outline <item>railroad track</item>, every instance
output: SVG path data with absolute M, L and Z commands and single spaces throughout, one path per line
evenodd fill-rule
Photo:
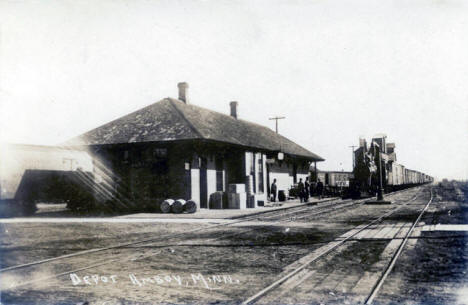
M 352 201 L 351 200 L 331 199 L 321 201 L 321 203 L 326 202 L 332 202 L 334 203 L 323 206 L 319 205 L 314 205 L 300 206 L 283 209 L 267 211 L 259 215 L 250 215 L 243 217 L 239 217 L 228 223 L 215 224 L 190 231 L 193 232 L 232 225 L 238 223 L 247 222 L 253 220 L 257 220 L 266 218 L 283 217 L 287 215 L 299 213 L 317 209 L 340 206 L 340 203 Z M 94 253 L 101 252 L 113 249 L 123 248 L 140 244 L 164 240 L 166 239 L 179 237 L 188 233 L 182 232 L 184 233 L 176 233 L 168 234 L 155 238 L 149 238 L 125 243 L 121 243 L 106 247 L 89 249 L 68 254 L 36 261 L 28 263 L 2 268 L 0 270 L 0 274 L 7 271 L 19 269 L 50 262 L 78 256 L 87 255 Z M 335 211 L 341 208 L 358 204 L 365 202 L 367 199 L 363 199 L 359 200 L 355 200 L 350 204 L 343 205 L 335 209 L 320 211 L 320 213 L 314 215 Z M 401 190 L 390 194 L 394 195 L 408 190 Z M 310 216 L 307 214 L 303 214 L 300 218 L 304 218 L 302 216 Z M 286 210 L 289 212 L 282 212 Z M 270 215 L 265 217 L 266 214 Z M 297 217 L 292 219 L 298 219 Z
M 354 200 L 349 199 L 345 200 L 329 200 L 330 204 L 318 206 L 319 205 L 310 205 L 304 208 L 298 207 L 292 211 L 265 216 L 254 215 L 244 222 L 248 222 L 252 220 L 261 221 L 269 220 L 273 223 L 278 222 L 284 223 L 293 222 L 297 220 L 333 212 L 344 209 L 344 208 L 355 207 L 362 204 L 371 199 L 366 199 Z M 250 228 L 243 231 L 225 234 L 222 231 L 219 236 L 204 241 L 207 242 L 234 237 L 244 234 L 252 230 Z M 200 243 L 193 242 L 190 244 L 177 244 L 173 246 L 179 246 L 200 245 Z M 294 215 L 300 213 L 302 214 L 299 216 L 294 216 L 284 219 L 280 219 L 290 215 Z M 393 196 L 405 190 L 392 193 L 390 194 Z M 153 246 L 156 244 L 148 244 L 144 247 Z M 234 223 L 238 225 L 238 222 Z
M 183 232 L 181 233 L 172 233 L 157 237 L 158 238 L 149 238 L 125 243 L 121 243 L 114 245 L 105 247 L 89 249 L 68 254 L 27 263 L 13 266 L 7 267 L 0 269 L 0 274 L 7 271 L 16 270 L 32 266 L 69 258 L 79 256 L 88 255 L 94 253 L 115 249 L 123 248 L 140 244 L 166 240 L 169 239 L 180 237 L 187 234 L 187 232 Z M 251 215 L 235 219 L 230 222 L 210 225 L 197 229 L 190 231 L 190 233 L 226 226 L 258 219 L 259 215 Z M 264 213 L 267 214 L 272 214 L 280 212 L 280 216 L 283 212 L 283 210 L 272 210 Z M 292 209 L 300 209 L 300 211 L 307 210 L 301 206 L 289 208 Z M 317 207 L 317 205 L 313 205 L 308 208 L 312 208 Z M 338 199 L 335 201 L 339 201 Z
M 32 268 L 31 273 L 35 271 L 34 268 L 45 264 L 53 264 L 63 260 L 75 258 L 86 255 L 101 254 L 111 250 L 121 249 L 134 247 L 140 245 L 144 247 L 153 247 L 158 246 L 159 248 L 167 246 L 167 242 L 174 239 L 189 234 L 186 232 L 181 233 L 167 234 L 163 236 L 124 243 L 107 247 L 90 249 L 69 254 L 9 267 L 0 269 L 0 276 L 14 272 L 18 272 L 24 275 L 28 273 L 28 268 Z M 236 219 L 231 222 L 206 226 L 190 231 L 191 233 L 224 227 L 260 219 L 266 214 L 272 218 L 280 216 L 280 218 L 293 213 L 307 213 L 308 216 L 316 214 L 316 215 L 334 211 L 342 208 L 359 204 L 366 200 L 360 200 L 356 202 L 351 202 L 343 204 L 343 200 L 330 200 L 331 203 L 323 206 L 315 205 L 304 207 L 303 206 L 291 208 L 284 212 L 284 210 L 273 210 L 263 214 L 259 218 L 259 215 L 254 215 L 239 219 Z M 29 281 L 23 281 L 19 283 L 14 283 L 9 287 L 3 287 L 3 290 L 8 290 L 28 285 L 48 279 L 58 277 L 108 264 L 120 262 L 140 260 L 157 255 L 161 252 L 152 250 L 142 254 L 120 255 L 121 258 L 109 259 L 97 257 L 92 259 L 93 263 L 83 267 L 76 268 L 72 270 L 60 271 L 50 276 Z M 206 241 L 211 241 L 232 236 L 244 234 L 251 230 L 246 230 L 241 232 L 229 235 L 224 234 L 218 237 Z M 184 245 L 180 242 L 176 242 L 173 246 Z M 155 244 L 157 242 L 165 242 L 166 244 L 159 245 Z M 341 203 L 344 207 L 339 207 Z M 294 219 L 289 219 L 288 222 Z M 313 211 L 310 213 L 306 212 Z
M 22 275 L 38 271 L 33 268 L 47 264 L 54 264 L 67 259 L 79 258 L 80 256 L 101 255 L 105 256 L 108 251 L 119 249 L 128 249 L 140 245 L 144 247 L 152 247 L 156 246 L 163 247 L 170 241 L 188 234 L 231 226 L 238 223 L 247 222 L 258 219 L 259 215 L 250 215 L 243 218 L 234 219 L 230 222 L 217 224 L 206 226 L 186 232 L 168 234 L 155 238 L 151 238 L 99 248 L 95 248 L 32 262 L 0 269 L 0 276 L 10 275 L 15 272 L 20 272 Z M 88 266 L 56 273 L 52 276 L 44 277 L 30 281 L 22 281 L 19 283 L 13 283 L 8 287 L 1 287 L 4 291 L 28 285 L 48 279 L 58 277 L 108 264 L 119 262 L 134 261 L 143 259 L 157 255 L 161 252 L 150 251 L 150 253 L 128 255 L 115 259 L 100 259 L 99 257 L 92 259 L 94 263 Z M 310 209 L 316 209 L 320 205 L 312 205 L 305 208 L 302 206 L 290 208 L 288 209 L 304 211 Z M 277 214 L 282 215 L 285 211 L 282 209 L 269 211 L 263 214 Z M 221 234 L 221 236 L 207 240 L 212 241 L 231 236 L 225 234 Z M 336 202 L 332 205 L 340 204 L 341 199 L 321 201 L 324 202 Z M 233 236 L 246 233 L 248 230 L 234 234 Z M 162 242 L 167 243 L 159 246 L 157 242 Z M 177 242 L 171 246 L 177 246 L 181 242 Z
M 244 301 L 243 305 L 258 303 L 268 303 L 274 300 L 278 300 L 280 296 L 283 296 L 314 275 L 315 271 L 310 264 L 317 263 L 333 252 L 344 246 L 346 242 L 351 241 L 360 235 L 361 239 L 364 232 L 376 224 L 381 222 L 386 218 L 396 213 L 418 198 L 415 196 L 407 202 L 364 225 L 357 226 L 346 234 L 325 246 L 302 258 L 295 263 L 291 264 L 293 270 L 288 270 L 277 280 Z M 390 261 L 381 272 L 377 281 L 372 285 L 369 293 L 365 299 L 365 304 L 372 304 L 380 289 L 393 268 L 420 219 L 432 202 L 433 198 L 432 187 L 430 198 L 405 234 L 401 236 L 406 225 L 402 226 L 392 240 L 399 244 Z M 318 283 L 326 279 L 327 275 L 318 281 Z M 275 296 L 268 298 L 274 291 Z M 368 283 L 364 283 L 365 289 Z M 288 287 L 282 288 L 284 286 Z
M 393 256 L 390 264 L 386 267 L 384 272 L 381 276 L 378 281 L 373 287 L 370 293 L 365 302 L 365 304 L 372 304 L 380 289 L 383 285 L 386 279 L 392 270 L 395 264 L 402 252 L 412 233 L 429 206 L 433 200 L 433 191 L 431 187 L 431 196 L 428 202 L 417 218 L 413 223 L 410 229 L 406 234 L 406 235 L 399 245 L 398 249 Z
M 361 204 L 373 199 L 374 198 L 368 198 L 364 199 L 359 199 L 357 200 L 347 199 L 339 201 L 333 200 L 331 204 L 316 207 L 319 209 L 331 207 L 333 209 L 327 210 L 322 211 L 324 212 L 312 210 L 308 207 L 290 211 L 276 215 L 259 216 L 258 220 L 264 220 L 284 217 L 284 216 L 297 214 L 302 213 L 302 215 L 300 216 L 293 216 L 291 221 L 293 220 L 302 219 L 311 216 L 315 216 L 324 213 L 332 212 L 340 209 Z M 388 196 L 394 196 L 403 192 L 407 191 L 408 189 L 396 191 L 388 194 Z M 312 214 L 308 214 L 309 211 L 312 211 Z M 301 212 L 307 212 L 303 213 Z

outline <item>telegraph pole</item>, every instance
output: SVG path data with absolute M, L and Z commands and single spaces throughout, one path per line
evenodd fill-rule
M 278 120 L 287 118 L 285 117 L 281 117 L 275 116 L 277 117 L 269 118 L 269 120 L 275 120 L 276 122 L 276 133 L 278 133 Z

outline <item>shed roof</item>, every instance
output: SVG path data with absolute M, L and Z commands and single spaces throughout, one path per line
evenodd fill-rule
M 324 159 L 290 140 L 263 126 L 214 111 L 190 104 L 171 98 L 166 98 L 160 101 L 89 131 L 65 143 L 67 145 L 95 145 L 129 143 L 146 142 L 156 142 L 180 140 L 210 140 L 272 151 L 282 151 L 287 154 L 306 158 L 316 161 L 323 161 Z

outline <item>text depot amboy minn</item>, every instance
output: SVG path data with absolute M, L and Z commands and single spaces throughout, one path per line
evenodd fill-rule
M 131 273 L 126 276 L 90 274 L 81 276 L 75 273 L 71 273 L 70 278 L 74 286 L 81 285 L 95 286 L 100 285 L 109 285 L 120 283 L 124 281 L 132 285 L 141 287 L 149 285 L 159 285 L 194 286 L 198 286 L 211 289 L 224 285 L 236 285 L 240 284 L 240 280 L 228 274 L 218 275 L 205 275 L 201 273 L 186 275 L 165 274 L 146 276 L 148 275 L 138 275 Z

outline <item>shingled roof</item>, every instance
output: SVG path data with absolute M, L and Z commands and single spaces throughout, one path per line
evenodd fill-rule
M 274 151 L 282 151 L 287 154 L 306 158 L 315 161 L 323 161 L 324 159 L 266 127 L 190 104 L 171 98 L 167 98 L 94 129 L 65 143 L 67 145 L 94 145 L 127 143 L 173 141 L 178 140 L 211 140 L 248 147 Z

